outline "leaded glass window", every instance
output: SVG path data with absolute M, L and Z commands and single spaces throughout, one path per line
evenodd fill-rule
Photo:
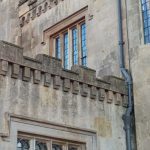
M 18 138 L 17 143 L 17 150 L 29 150 L 30 149 L 30 145 L 29 140 L 23 139 Z
M 73 56 L 73 65 L 77 65 L 78 63 L 78 56 L 79 58 L 78 53 L 78 35 L 77 28 L 74 28 L 72 31 L 72 42 Z
M 64 36 L 64 67 L 65 69 L 69 69 L 69 48 L 68 37 L 68 33 L 65 33 Z
M 24 138 L 21 138 L 19 137 L 17 140 L 17 150 L 86 150 L 85 145 L 85 143 L 71 142 L 72 141 L 62 140 L 58 139 L 60 140 L 58 140 L 46 137 L 40 137 L 32 135 L 26 136 L 28 134 L 26 134 L 22 136 L 21 137 L 24 137 Z M 25 138 L 27 136 L 27 137 L 29 138 L 27 138 Z M 31 140 L 27 139 L 30 138 L 30 139 Z
M 86 40 L 86 27 L 85 23 L 81 25 L 81 51 L 82 57 L 81 58 L 83 67 L 84 66 L 88 65 L 87 64 L 87 53 Z
M 63 150 L 62 145 L 57 144 L 53 144 L 52 146 L 52 150 Z
M 68 150 L 78 150 L 78 147 L 77 146 L 69 145 Z
M 87 38 L 85 18 L 84 18 L 73 24 L 72 24 L 68 26 L 65 28 L 59 30 L 55 33 L 53 33 L 50 37 L 50 55 L 54 56 L 62 60 L 63 67 L 66 69 L 71 69 L 71 66 L 74 65 L 80 65 L 87 66 Z M 51 46 L 52 44 L 52 48 Z M 56 51 L 53 51 L 54 50 Z
M 47 148 L 46 143 L 41 142 L 37 141 L 36 140 L 35 150 L 47 150 Z
M 60 37 L 57 37 L 55 41 L 55 45 L 56 53 L 56 58 L 60 59 L 61 57 L 61 48 L 60 41 Z
M 150 0 L 141 0 L 142 8 L 143 21 L 144 33 L 144 40 L 145 44 L 150 43 Z

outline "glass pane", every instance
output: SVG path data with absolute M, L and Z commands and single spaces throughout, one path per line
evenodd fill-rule
M 55 43 L 56 57 L 57 58 L 61 59 L 61 48 L 60 41 L 60 37 L 57 37 Z
M 24 139 L 20 139 L 20 137 L 17 141 L 17 150 L 29 150 L 30 148 L 29 140 Z
M 52 146 L 52 150 L 63 150 L 62 147 L 62 145 L 57 144 L 53 144 Z
M 65 33 L 64 36 L 64 67 L 65 69 L 69 69 L 69 48 L 68 37 L 68 33 Z
M 77 30 L 75 27 L 72 31 L 72 41 L 73 55 L 73 65 L 77 65 L 78 63 L 78 37 L 77 33 L 78 35 Z
M 36 143 L 35 150 L 47 150 L 47 148 L 46 143 L 36 141 Z
M 74 146 L 70 146 L 69 144 L 68 150 L 78 150 L 78 147 Z
M 85 66 L 87 65 L 87 53 L 86 40 L 86 24 L 85 23 L 81 25 L 81 52 L 82 56 L 81 61 L 82 59 L 82 65 Z

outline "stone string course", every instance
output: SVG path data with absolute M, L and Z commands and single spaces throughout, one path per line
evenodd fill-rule
M 115 103 L 113 104 L 122 106 L 127 107 L 127 93 L 125 84 L 123 80 L 115 77 L 108 76 L 104 78 L 106 80 L 101 80 L 96 78 L 96 71 L 91 69 L 80 66 L 73 66 L 71 70 L 64 70 L 62 67 L 61 60 L 41 54 L 37 55 L 35 59 L 33 59 L 23 56 L 23 49 L 19 47 L 3 41 L 0 41 L 0 75 L 7 76 L 13 78 L 17 80 L 22 80 L 25 82 L 32 82 L 33 84 L 37 84 L 42 85 L 48 88 L 52 88 L 52 87 L 56 90 L 63 90 L 63 92 L 70 92 L 73 94 L 80 95 L 83 97 L 88 97 L 92 100 L 98 100 L 102 102 L 106 102 L 110 104 Z
M 65 1 L 63 0 L 43 0 L 42 2 L 35 0 L 20 0 L 19 5 L 19 6 L 24 5 L 28 5 L 24 7 L 28 7 L 27 9 L 28 11 L 24 14 L 20 16 L 20 26 L 22 27 L 26 24 L 27 24 L 32 20 L 33 20 L 37 17 L 39 17 L 44 13 L 56 6 L 62 1 Z

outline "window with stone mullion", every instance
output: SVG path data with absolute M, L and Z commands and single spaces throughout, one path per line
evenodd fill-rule
M 53 141 L 53 139 L 41 140 L 33 138 L 34 139 L 18 138 L 17 143 L 17 150 L 67 150 L 65 149 L 70 150 L 85 150 L 84 148 L 82 149 L 82 144 L 72 143 L 61 141 Z M 30 146 L 33 145 L 35 146 Z

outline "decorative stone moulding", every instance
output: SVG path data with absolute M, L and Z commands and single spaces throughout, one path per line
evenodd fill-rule
M 27 2 L 29 0 L 20 0 L 19 2 L 19 6 L 20 6 Z
M 95 70 L 94 70 L 80 66 L 73 66 L 70 71 L 62 69 L 61 60 L 42 54 L 37 55 L 35 59 L 30 58 L 23 56 L 23 52 L 22 48 L 6 42 L 0 41 L 0 76 L 8 77 L 9 78 L 13 78 L 13 80 L 22 80 L 22 82 L 27 82 L 35 84 L 49 88 L 53 88 L 55 90 L 62 90 L 63 92 L 70 93 L 74 95 L 79 95 L 87 99 L 96 100 L 100 102 L 104 102 L 118 106 L 123 105 L 121 106 L 127 107 L 127 92 L 124 80 L 115 77 L 109 76 L 106 77 L 102 80 L 96 78 L 96 74 Z
M 32 5 L 38 1 L 36 0 L 28 0 L 28 4 L 29 6 Z
M 20 6 L 21 6 L 26 3 L 27 3 L 27 6 L 23 6 L 26 7 L 30 7 L 26 10 L 28 10 L 27 12 L 23 12 L 25 13 L 21 15 L 20 18 L 20 26 L 22 27 L 26 24 L 27 24 L 32 20 L 33 20 L 37 17 L 39 17 L 44 13 L 48 11 L 50 9 L 56 6 L 62 1 L 65 1 L 63 0 L 46 0 L 39 2 L 41 1 L 35 0 L 20 0 L 19 5 Z M 20 10 L 24 8 L 20 7 Z

